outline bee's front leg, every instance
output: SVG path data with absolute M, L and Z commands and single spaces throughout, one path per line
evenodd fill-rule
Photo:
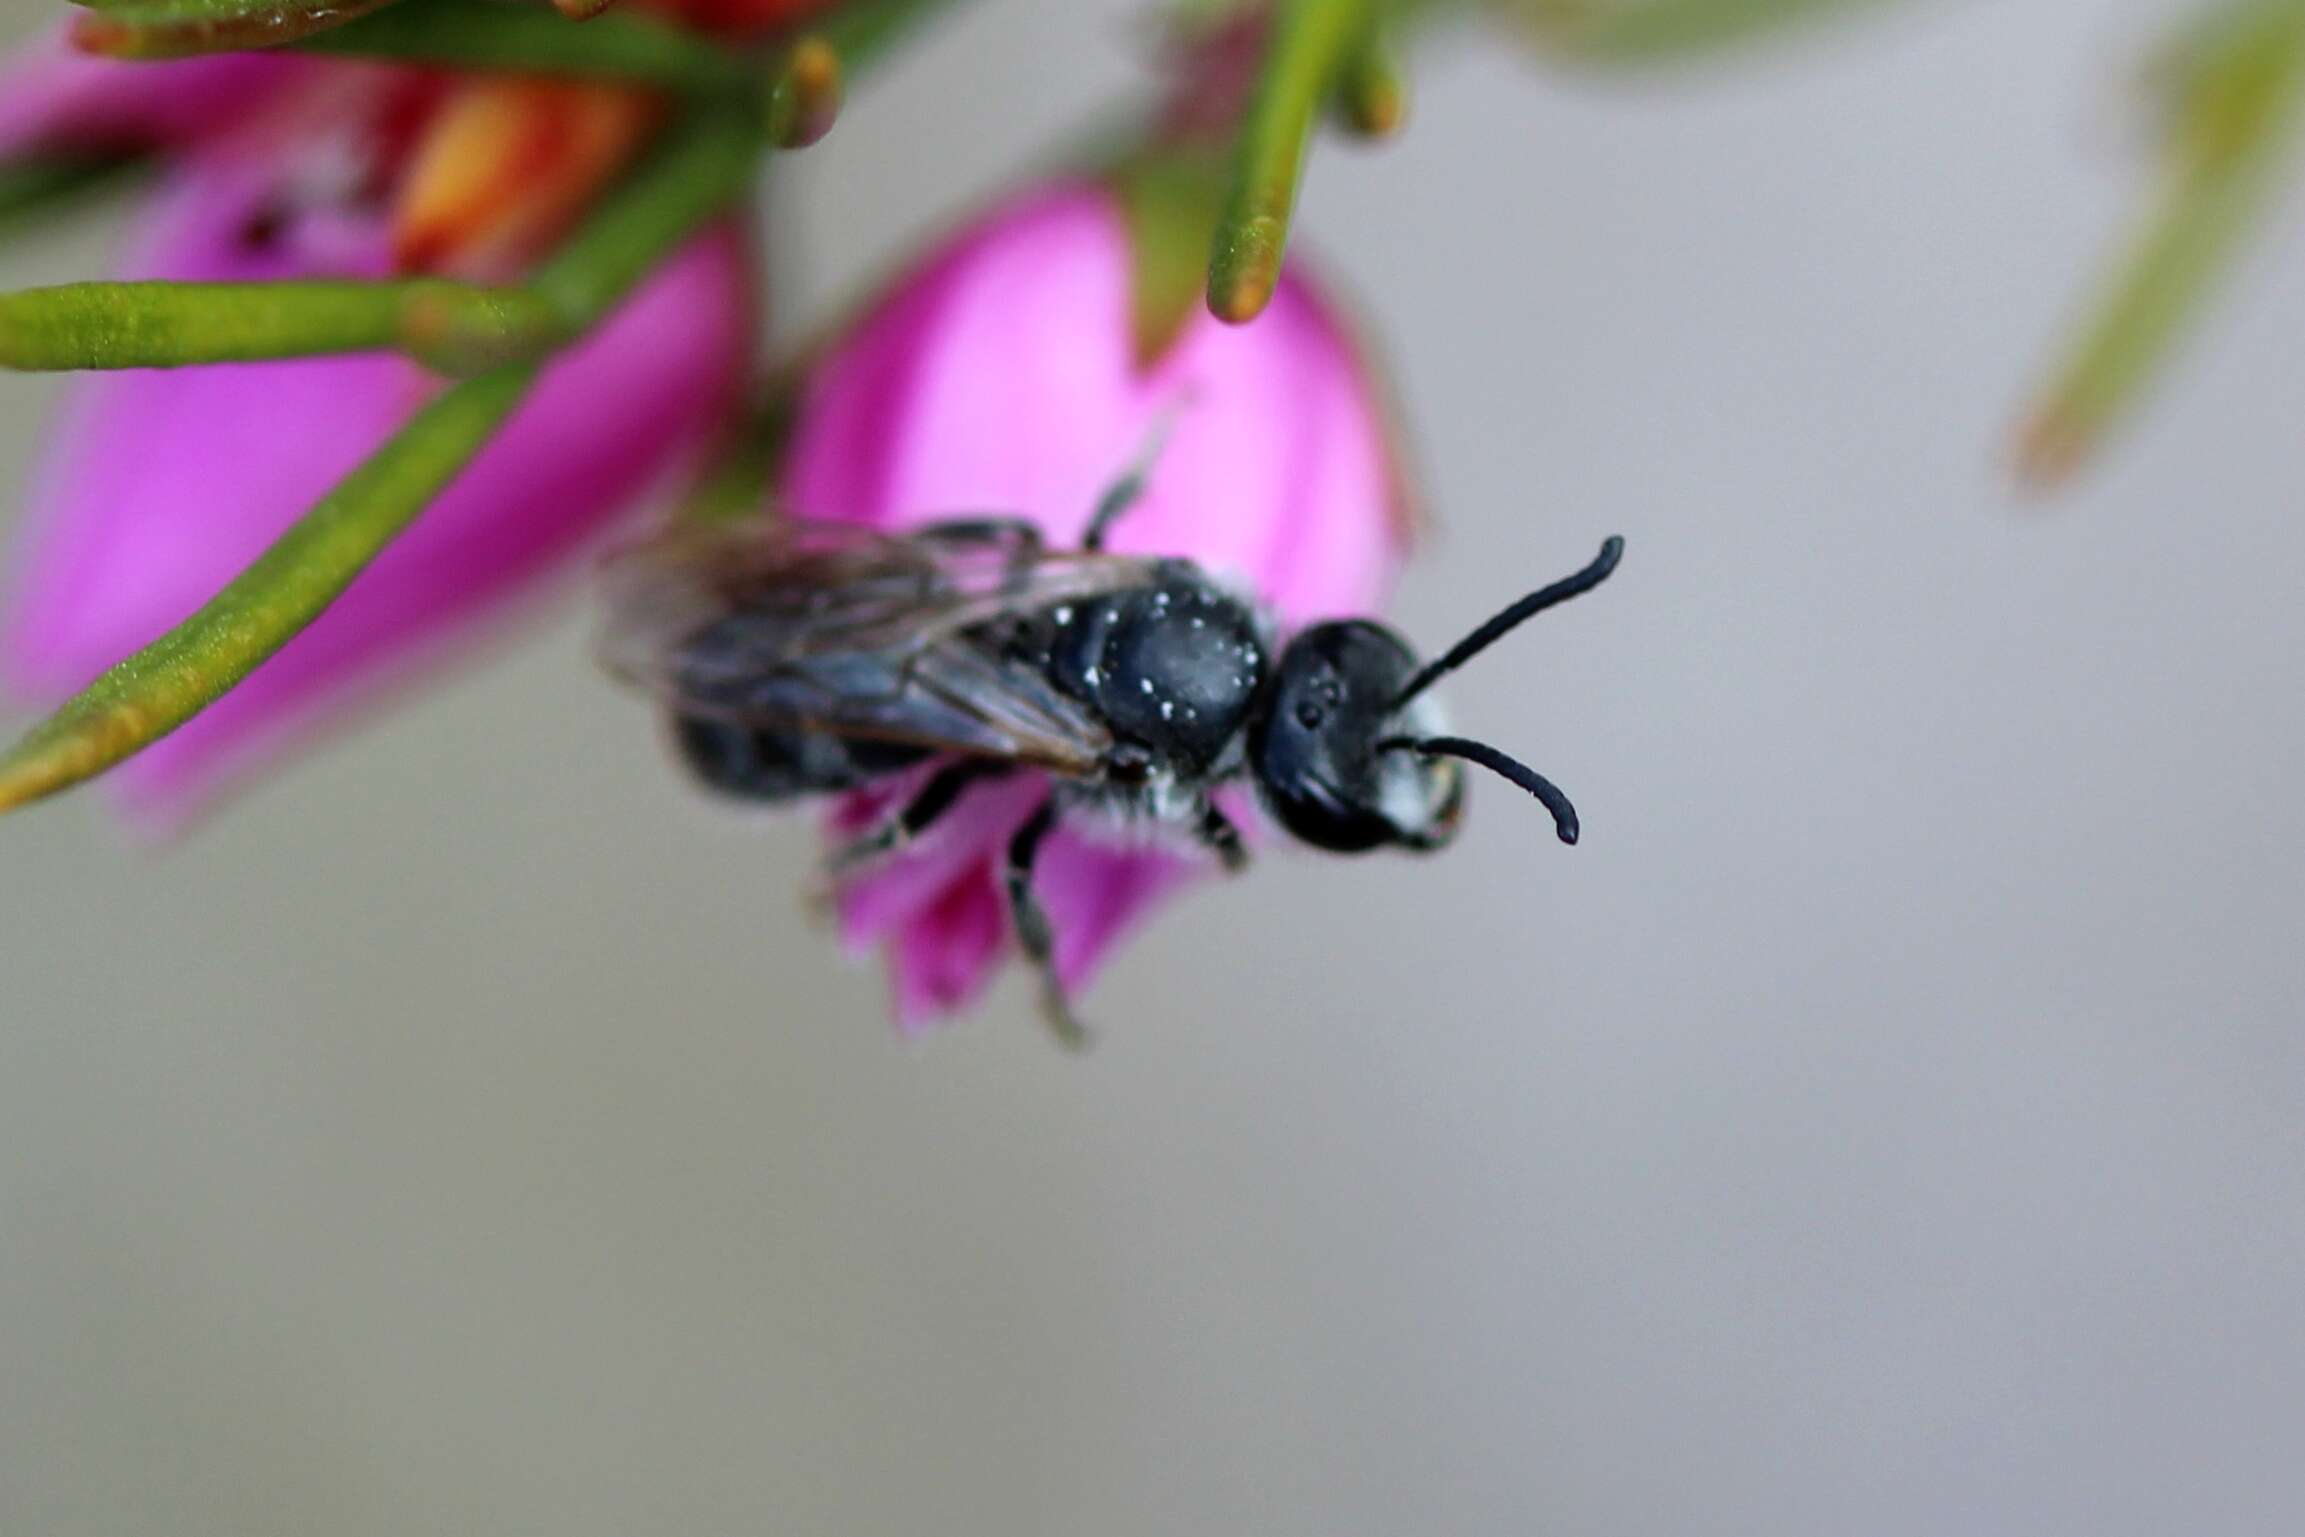
M 1203 802 L 1194 832 L 1195 840 L 1219 858 L 1227 874 L 1238 874 L 1247 868 L 1250 858 L 1248 849 L 1237 825 L 1213 802 Z

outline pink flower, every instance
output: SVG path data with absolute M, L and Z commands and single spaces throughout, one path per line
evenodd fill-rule
M 119 768 L 109 781 L 139 820 L 164 828 L 301 736 L 463 641 L 581 559 L 612 525 L 691 462 L 740 390 L 752 323 L 745 253 L 733 230 L 696 238 L 589 337 L 552 363 L 524 407 L 460 478 L 316 623 L 209 709 Z M 0 653 L 9 684 L 34 701 L 55 701 L 188 616 L 368 455 L 441 385 L 430 373 L 393 355 L 85 376 L 71 387 L 58 440 L 34 494 Z M 213 280 L 383 276 L 392 270 L 394 212 L 380 155 L 406 152 L 406 132 L 384 133 L 378 111 L 431 99 L 390 71 L 330 65 L 229 132 L 188 149 L 157 193 L 126 262 L 125 277 Z M 97 66 L 145 80 L 155 65 Z
M 173 145 L 229 128 L 287 84 L 325 64 L 287 53 L 247 53 L 129 66 L 89 57 L 74 50 L 61 23 L 15 56 L 0 71 L 0 158 L 42 153 L 109 154 Z
M 1380 406 L 1348 335 L 1300 271 L 1286 275 L 1268 312 L 1250 327 L 1229 328 L 1200 313 L 1150 367 L 1136 359 L 1130 325 L 1131 251 L 1119 207 L 1104 188 L 1086 183 L 1049 187 L 1010 205 L 930 257 L 828 357 L 813 381 L 791 445 L 785 492 L 802 515 L 895 528 L 988 508 L 1031 516 L 1059 548 L 1076 543 L 1098 497 L 1138 455 L 1164 416 L 1174 421 L 1143 500 L 1115 528 L 1113 549 L 1187 556 L 1256 592 L 1285 626 L 1379 607 L 1402 550 L 1404 524 Z M 886 947 L 900 1026 L 911 1031 L 968 1006 L 986 987 L 1010 941 L 998 867 L 1007 841 L 1047 792 L 1030 776 L 983 783 L 917 844 L 845 888 L 839 906 L 845 941 L 856 953 Z M 1034 879 L 1055 931 L 1057 973 L 1069 993 L 1084 987 L 1120 939 L 1205 862 L 1164 851 L 1114 847 L 1062 826 L 1045 846 Z M 853 833 L 918 779 L 884 792 L 851 797 L 834 816 L 835 831 Z M 1244 796 L 1227 803 L 1243 823 L 1254 815 Z

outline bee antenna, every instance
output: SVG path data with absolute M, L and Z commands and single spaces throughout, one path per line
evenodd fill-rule
M 1424 757 L 1453 757 L 1484 767 L 1522 788 L 1543 804 L 1553 817 L 1560 841 L 1573 847 L 1578 841 L 1580 829 L 1577 813 L 1565 793 L 1539 773 L 1496 748 L 1477 741 L 1453 737 L 1417 738 L 1395 737 L 1378 742 L 1378 751 L 1413 751 Z
M 1480 626 L 1443 655 L 1420 670 L 1389 704 L 1388 713 L 1398 710 L 1439 679 L 1458 668 L 1532 616 L 1592 589 L 1612 574 L 1622 555 L 1625 543 L 1621 536 L 1611 536 L 1604 541 L 1597 556 L 1588 566 L 1521 599 Z

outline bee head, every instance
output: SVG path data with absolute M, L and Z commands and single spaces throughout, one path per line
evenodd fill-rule
M 1408 644 L 1385 626 L 1361 619 L 1317 623 L 1292 639 L 1281 655 L 1270 692 L 1250 731 L 1250 764 L 1264 800 L 1278 821 L 1299 840 L 1333 852 L 1360 852 L 1392 845 L 1428 852 L 1447 845 L 1461 824 L 1464 761 L 1487 768 L 1530 792 L 1552 813 L 1561 841 L 1573 844 L 1579 835 L 1576 813 L 1564 794 L 1535 771 L 1484 743 L 1443 735 L 1430 686 L 1534 614 L 1590 589 L 1610 575 L 1622 553 L 1622 539 L 1611 537 L 1587 568 L 1524 598 L 1485 623 L 1437 660 L 1421 667 Z
M 1417 659 L 1403 639 L 1382 625 L 1360 619 L 1315 624 L 1292 639 L 1281 654 L 1268 707 L 1252 726 L 1249 758 L 1265 800 L 1280 823 L 1297 839 L 1332 852 L 1359 852 L 1390 845 L 1437 849 L 1454 834 L 1462 799 L 1461 764 L 1382 748 L 1406 714 L 1430 721 L 1437 711 L 1428 698 L 1396 711 L 1392 702 L 1417 671 Z

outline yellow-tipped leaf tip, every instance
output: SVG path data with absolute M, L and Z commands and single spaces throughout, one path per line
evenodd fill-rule
M 1208 306 L 1214 317 L 1228 324 L 1237 325 L 1248 323 L 1258 317 L 1268 305 L 1272 294 L 1272 283 L 1256 281 L 1245 275 L 1226 282 L 1212 282 L 1208 295 Z
M 60 761 L 60 755 L 52 751 L 35 753 L 19 761 L 12 754 L 8 760 L 0 760 L 0 815 L 12 812 L 53 795 L 88 777 L 68 761 Z
M 821 36 L 805 36 L 793 45 L 789 68 L 795 81 L 807 94 L 818 95 L 839 85 L 841 70 L 839 55 L 831 43 Z
M 1362 96 L 1353 103 L 1351 117 L 1355 131 L 1370 139 L 1387 139 L 1399 133 L 1407 120 L 1407 97 L 1404 91 L 1394 89 Z
M 2070 483 L 2096 445 L 2097 437 L 2068 415 L 2051 407 L 2028 414 L 2015 435 L 2012 465 L 2017 487 L 2031 495 L 2047 495 L 2062 489 Z
M 804 149 L 824 138 L 835 125 L 843 99 L 844 71 L 838 51 L 823 37 L 812 35 L 798 39 L 786 56 L 778 91 L 774 135 L 779 148 Z
M 77 52 L 111 58 L 129 58 L 137 56 L 140 30 L 99 14 L 86 14 L 73 19 L 69 29 L 69 42 Z
M 1282 264 L 1286 227 L 1280 219 L 1262 214 L 1242 222 L 1230 236 L 1221 242 L 1212 264 L 1207 296 L 1210 310 L 1219 320 L 1238 325 L 1254 319 L 1266 308 L 1276 288 Z

